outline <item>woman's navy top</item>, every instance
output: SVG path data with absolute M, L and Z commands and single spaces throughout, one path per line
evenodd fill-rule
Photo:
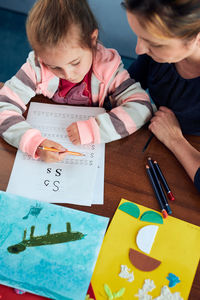
M 190 134 L 200 136 L 200 77 L 192 79 L 185 79 L 180 76 L 176 69 L 174 64 L 164 63 L 157 63 L 149 55 L 140 55 L 133 63 L 128 70 L 132 78 L 140 82 L 142 87 L 148 90 L 151 98 L 158 108 L 161 106 L 165 106 L 171 109 L 175 114 L 180 124 L 183 134 Z M 194 184 L 200 192 L 200 169 L 199 167 L 194 179 Z

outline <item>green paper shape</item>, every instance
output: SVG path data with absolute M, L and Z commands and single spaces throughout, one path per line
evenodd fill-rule
M 113 298 L 112 292 L 110 288 L 107 284 L 104 284 L 104 289 L 106 293 L 107 297 L 108 295 L 109 300 L 112 300 Z
M 120 298 L 124 293 L 125 292 L 125 288 L 121 288 L 118 292 L 114 293 L 113 292 L 114 300 L 116 298 Z
M 85 300 L 94 300 L 92 297 L 91 299 L 89 295 L 88 295 L 86 295 Z
M 107 294 L 109 300 L 113 300 L 114 299 L 119 298 L 124 294 L 125 290 L 125 288 L 122 288 L 117 292 L 112 293 L 112 292 L 109 286 L 107 285 L 109 284 L 104 284 L 104 289 L 106 293 L 106 296 Z
M 136 218 L 138 218 L 140 214 L 140 210 L 138 206 L 136 204 L 132 203 L 124 202 L 126 203 L 121 204 L 119 207 L 120 210 L 123 211 L 128 214 Z
M 147 211 L 145 212 L 141 215 L 140 220 L 143 221 L 152 223 L 163 224 L 163 220 L 162 216 L 158 213 L 153 211 Z

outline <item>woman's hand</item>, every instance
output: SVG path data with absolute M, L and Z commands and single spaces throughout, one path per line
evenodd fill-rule
M 171 144 L 172 146 L 176 140 L 177 141 L 184 139 L 180 126 L 176 117 L 172 110 L 168 109 L 167 107 L 161 106 L 154 116 L 151 120 L 150 122 L 149 128 L 158 139 L 169 148 L 171 148 Z
M 186 139 L 183 135 L 180 126 L 176 117 L 173 112 L 169 109 L 165 107 L 160 107 L 158 111 L 156 112 L 154 117 L 152 118 L 150 123 L 149 128 L 160 141 L 167 147 L 168 147 L 183 166 L 190 177 L 194 182 L 194 177 L 200 165 L 200 152 L 193 147 Z
M 75 145 L 79 145 L 81 144 L 80 137 L 77 124 L 76 123 L 72 123 L 66 130 L 69 138 L 71 142 Z
M 61 145 L 51 140 L 45 139 L 40 145 L 40 146 L 45 147 L 54 148 L 60 151 L 58 152 L 56 152 L 39 149 L 38 148 L 37 153 L 41 159 L 42 160 L 46 162 L 51 162 L 49 163 L 62 161 L 67 154 L 66 149 Z

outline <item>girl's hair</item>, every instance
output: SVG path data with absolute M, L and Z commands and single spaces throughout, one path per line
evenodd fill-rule
M 163 38 L 179 38 L 189 40 L 195 37 L 200 31 L 200 0 L 124 0 L 121 5 L 129 12 L 135 14 L 139 17 L 138 19 L 141 25 L 155 36 Z
M 80 46 L 84 48 L 88 48 L 92 49 L 94 47 L 92 44 L 91 36 L 95 29 L 98 29 L 98 25 L 92 12 L 86 0 L 38 0 L 30 11 L 27 20 L 26 25 L 26 29 L 29 42 L 33 49 L 36 50 L 44 49 L 47 47 L 57 46 L 58 44 L 66 39 L 73 25 L 77 26 L 80 32 L 79 41 Z

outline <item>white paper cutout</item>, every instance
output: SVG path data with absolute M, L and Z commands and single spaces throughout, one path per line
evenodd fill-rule
M 168 286 L 163 286 L 161 290 L 161 295 L 153 299 L 156 300 L 183 300 L 183 298 L 181 297 L 179 292 L 171 293 L 171 292 Z
M 143 289 L 139 289 L 138 294 L 134 295 L 140 299 L 138 300 L 183 300 L 183 298 L 181 297 L 179 292 L 171 293 L 170 288 L 169 290 L 168 286 L 164 286 L 162 287 L 160 296 L 154 298 L 150 295 L 147 294 L 150 292 L 156 287 L 153 280 L 147 279 L 146 279 L 142 288 Z
M 150 253 L 152 246 L 154 242 L 155 237 L 157 233 L 157 231 L 159 227 L 155 225 L 149 225 L 142 227 L 138 232 L 136 239 L 136 242 L 139 249 L 144 252 L 148 254 Z
M 120 277 L 126 279 L 130 282 L 131 282 L 135 279 L 134 278 L 133 270 L 130 274 L 130 269 L 127 269 L 129 268 L 125 265 L 121 265 L 121 272 L 119 274 Z

